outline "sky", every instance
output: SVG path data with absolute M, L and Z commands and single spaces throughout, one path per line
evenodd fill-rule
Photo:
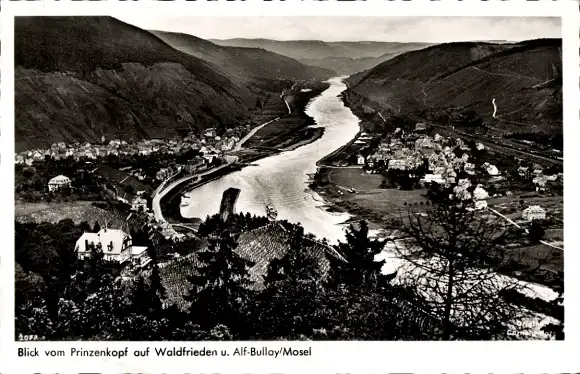
M 537 17 L 295 17 L 291 16 L 283 17 L 276 16 L 260 17 L 170 17 L 144 18 L 137 15 L 120 17 L 120 20 L 144 29 L 178 32 L 194 35 L 206 39 L 251 38 L 265 38 L 279 40 L 365 41 L 418 42 L 437 43 L 459 41 L 497 41 L 501 40 L 516 41 L 540 38 L 561 38 L 561 18 Z

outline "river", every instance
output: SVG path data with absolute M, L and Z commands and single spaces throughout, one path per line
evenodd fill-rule
M 182 216 L 189 218 L 196 217 L 201 218 L 218 213 L 222 193 L 231 186 L 241 190 L 236 207 L 237 212 L 265 215 L 265 205 L 273 205 L 278 211 L 278 219 L 286 219 L 291 222 L 300 222 L 306 231 L 333 242 L 344 238 L 342 223 L 351 216 L 344 214 L 330 213 L 321 208 L 323 204 L 322 199 L 307 187 L 310 174 L 315 174 L 317 161 L 350 141 L 359 132 L 359 119 L 343 103 L 339 96 L 346 88 L 342 77 L 329 79 L 330 87 L 310 102 L 305 112 L 315 120 L 315 127 L 322 127 L 326 130 L 321 138 L 307 145 L 257 161 L 255 166 L 250 166 L 209 183 L 187 193 L 190 198 L 190 205 L 182 209 Z

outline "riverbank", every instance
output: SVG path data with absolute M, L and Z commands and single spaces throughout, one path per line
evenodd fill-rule
M 365 123 L 369 120 L 363 118 L 363 113 L 353 108 L 348 97 L 348 92 L 344 91 L 340 96 L 341 102 L 359 118 L 359 131 L 350 141 L 322 158 L 316 164 L 317 168 L 316 173 L 310 176 L 309 188 L 319 195 L 324 201 L 323 209 L 332 213 L 347 213 L 352 217 L 344 223 L 357 222 L 364 219 L 372 230 L 381 230 L 389 220 L 399 216 L 403 211 L 405 201 L 412 205 L 426 200 L 422 195 L 424 190 L 406 191 L 381 189 L 382 176 L 375 174 L 368 174 L 358 165 L 347 166 L 346 160 L 356 156 L 352 154 L 345 155 L 366 129 Z

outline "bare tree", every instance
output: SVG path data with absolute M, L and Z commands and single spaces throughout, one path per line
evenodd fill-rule
M 404 239 L 396 241 L 391 247 L 401 261 L 398 281 L 415 287 L 415 301 L 420 303 L 443 323 L 442 335 L 436 338 L 447 340 L 488 340 L 521 338 L 530 335 L 537 314 L 510 301 L 506 295 L 513 295 L 513 291 L 533 296 L 533 291 L 526 283 L 507 276 L 498 274 L 497 269 L 505 264 L 506 258 L 505 243 L 510 240 L 510 230 L 494 218 L 468 208 L 465 203 L 449 197 L 438 200 L 425 212 L 408 212 L 407 216 L 401 216 L 395 225 Z

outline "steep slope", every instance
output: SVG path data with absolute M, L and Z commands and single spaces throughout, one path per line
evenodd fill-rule
M 190 129 L 207 127 L 219 122 L 230 125 L 246 118 L 246 109 L 256 100 L 247 90 L 238 86 L 213 66 L 197 58 L 176 50 L 152 34 L 109 17 L 15 17 L 15 134 L 17 151 L 34 147 L 46 147 L 57 141 L 84 141 L 95 142 L 103 136 L 122 139 L 171 136 Z
M 156 31 L 150 31 L 155 35 L 176 49 L 202 59 L 220 67 L 226 74 L 245 82 L 251 82 L 256 80 L 269 79 L 326 79 L 336 75 L 333 70 L 304 65 L 294 59 L 258 48 L 230 47 L 224 47 L 194 36 L 180 33 Z
M 547 39 L 510 44 L 458 43 L 444 44 L 403 54 L 381 64 L 361 75 L 353 76 L 349 83 L 355 92 L 393 111 L 411 112 L 447 108 L 467 108 L 475 110 L 486 122 L 499 126 L 503 124 L 518 125 L 525 131 L 538 128 L 556 128 L 562 126 L 561 67 L 561 40 Z M 496 118 L 492 118 L 494 98 L 498 109 Z

